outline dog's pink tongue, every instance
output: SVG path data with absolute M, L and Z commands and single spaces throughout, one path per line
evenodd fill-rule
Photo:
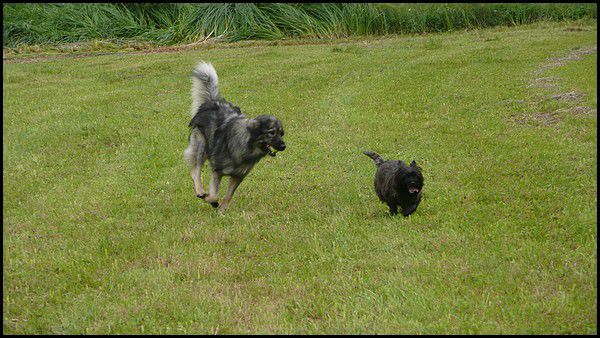
M 415 193 L 419 191 L 419 189 L 417 188 L 409 188 L 409 192 L 411 193 Z

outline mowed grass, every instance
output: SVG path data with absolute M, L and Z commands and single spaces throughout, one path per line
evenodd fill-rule
M 260 46 L 152 54 L 130 54 L 3 64 L 3 333 L 271 333 L 538 334 L 597 333 L 597 156 L 596 114 L 557 114 L 553 123 L 520 123 L 514 116 L 542 114 L 584 105 L 596 109 L 596 52 L 558 67 L 543 69 L 549 58 L 596 46 L 597 28 L 595 24 L 568 31 L 563 23 L 417 36 L 390 37 L 327 45 Z M 241 185 L 224 217 L 194 196 L 191 178 L 181 156 L 188 138 L 191 68 L 200 59 L 213 62 L 219 74 L 222 94 L 250 116 L 274 113 L 284 122 L 287 150 L 262 160 Z M 409 218 L 390 217 L 373 190 L 374 164 L 360 151 L 371 149 L 390 159 L 417 160 L 425 174 L 424 201 Z M 557 88 L 550 90 L 529 85 L 538 77 L 560 77 Z M 577 101 L 553 100 L 550 95 L 575 91 L 586 95 Z

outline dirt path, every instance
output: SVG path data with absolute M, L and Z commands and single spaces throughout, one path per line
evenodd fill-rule
M 17 56 L 7 55 L 6 51 L 4 52 L 3 59 L 3 63 L 7 64 L 14 63 L 28 63 L 51 60 L 93 57 L 107 55 L 112 55 L 116 56 L 125 55 L 148 54 L 169 53 L 197 49 L 206 49 L 215 48 L 215 42 L 204 41 L 202 42 L 186 45 L 153 47 L 144 47 L 137 49 L 131 50 L 132 48 L 125 49 L 124 51 L 100 52 L 70 52 L 42 53 L 30 56 Z
M 29 63 L 50 60 L 91 57 L 107 55 L 113 55 L 117 56 L 124 55 L 156 54 L 163 53 L 172 53 L 191 50 L 202 50 L 218 48 L 220 49 L 252 47 L 271 46 L 308 45 L 325 45 L 323 44 L 337 45 L 349 43 L 360 43 L 364 45 L 370 45 L 377 44 L 392 39 L 398 38 L 398 35 L 385 35 L 377 37 L 360 36 L 343 38 L 306 38 L 275 40 L 255 40 L 232 42 L 224 42 L 213 39 L 202 41 L 184 45 L 152 47 L 144 46 L 138 46 L 130 47 L 124 50 L 88 52 L 83 51 L 65 52 L 57 52 L 53 53 L 45 52 L 24 56 L 12 54 L 4 49 L 3 58 L 3 63 L 7 64 L 14 63 Z M 81 46 L 75 44 L 74 49 L 86 49 L 85 45 Z
M 548 112 L 543 112 L 521 113 L 512 115 L 511 120 L 516 125 L 538 125 L 547 126 L 554 125 L 560 122 L 566 114 L 583 117 L 597 117 L 597 109 L 595 108 L 579 105 L 585 95 L 584 93 L 572 91 L 570 92 L 552 94 L 548 95 L 544 94 L 542 100 L 550 100 L 568 101 L 572 102 L 573 106 Z M 582 60 L 582 56 L 592 54 L 597 52 L 597 46 L 592 46 L 579 49 L 559 57 L 549 58 L 537 69 L 532 72 L 533 77 L 525 87 L 542 89 L 548 91 L 556 91 L 560 88 L 559 84 L 562 79 L 557 76 L 543 76 L 545 72 L 551 69 L 564 66 L 570 62 Z M 538 103 L 532 102 L 535 106 Z

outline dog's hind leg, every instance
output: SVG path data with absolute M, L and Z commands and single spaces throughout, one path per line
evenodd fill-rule
M 205 199 L 205 201 L 209 202 L 214 208 L 218 207 L 218 195 L 219 187 L 222 176 L 221 174 L 214 170 L 212 170 L 212 174 L 211 179 L 209 186 L 209 194 Z
M 205 198 L 206 194 L 202 186 L 201 171 L 203 165 L 206 160 L 206 151 L 205 147 L 206 143 L 204 137 L 198 129 L 193 129 L 190 134 L 190 143 L 188 147 L 184 152 L 184 157 L 191 170 L 191 175 L 194 185 L 194 189 L 197 197 L 201 198 Z
M 194 187 L 196 194 L 197 197 L 204 199 L 207 195 L 203 188 L 202 184 L 201 173 L 202 166 L 206 159 L 206 155 L 202 154 L 199 159 L 196 165 L 192 170 L 192 171 L 191 175 L 194 182 Z
M 219 207 L 219 211 L 222 213 L 227 209 L 230 202 L 235 191 L 242 181 L 244 179 L 241 177 L 237 177 L 231 176 L 233 177 L 230 177 L 228 188 L 226 193 Z

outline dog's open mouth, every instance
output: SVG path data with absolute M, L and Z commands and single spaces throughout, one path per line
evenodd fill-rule
M 412 194 L 417 193 L 419 192 L 419 188 L 414 187 L 410 187 L 408 190 L 410 194 L 411 193 Z
M 268 154 L 270 156 L 275 157 L 276 155 L 277 150 L 272 147 L 271 145 L 267 144 L 264 145 L 264 149 Z

